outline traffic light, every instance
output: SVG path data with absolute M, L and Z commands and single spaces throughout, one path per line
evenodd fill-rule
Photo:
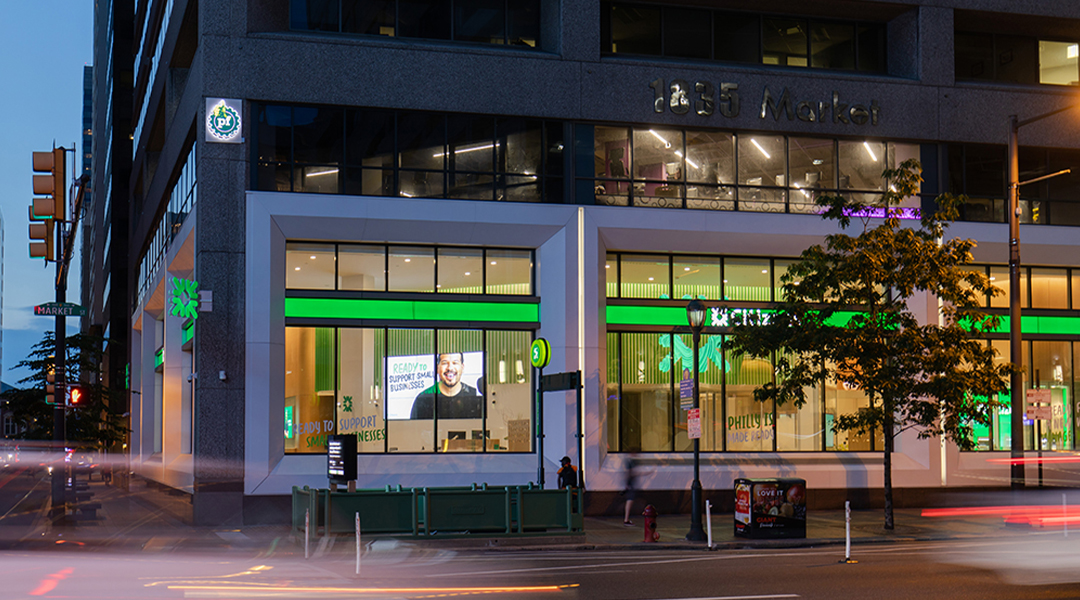
M 69 386 L 69 406 L 74 407 L 78 407 L 82 405 L 83 399 L 83 390 L 79 387 L 75 387 Z
M 31 239 L 29 250 L 31 258 L 44 258 L 49 261 L 54 261 L 56 223 L 64 220 L 66 210 L 65 149 L 59 148 L 49 152 L 33 152 L 33 171 L 47 175 L 33 175 L 33 194 L 45 196 L 33 198 L 30 208 L 29 238 Z
M 51 368 L 47 374 L 46 393 L 46 404 L 55 404 L 55 373 Z

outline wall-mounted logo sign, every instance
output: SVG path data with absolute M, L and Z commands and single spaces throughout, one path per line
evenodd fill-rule
M 797 119 L 806 122 L 828 122 L 846 125 L 877 125 L 880 118 L 880 105 L 873 99 L 867 104 L 852 103 L 841 100 L 840 93 L 834 90 L 829 98 L 799 99 L 785 87 L 777 94 L 764 85 L 758 115 L 761 120 L 770 116 L 778 122 L 783 115 L 790 121 Z M 648 84 L 653 93 L 653 108 L 656 113 L 670 112 L 679 115 L 691 113 L 707 118 L 717 112 L 725 118 L 737 118 L 740 113 L 740 97 L 739 84 L 726 82 L 715 84 L 705 81 L 695 81 L 692 85 L 684 79 L 674 79 L 665 85 L 664 79 L 656 79 Z
M 206 142 L 233 143 L 242 143 L 242 115 L 243 105 L 242 100 L 214 98 L 206 98 Z
M 173 316 L 177 316 L 184 319 L 188 318 L 197 319 L 198 315 L 199 299 L 198 282 L 190 280 L 183 279 L 176 277 L 172 277 L 173 288 L 171 302 L 171 308 L 170 312 Z

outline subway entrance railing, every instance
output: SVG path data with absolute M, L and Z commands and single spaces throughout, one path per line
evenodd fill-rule
M 531 484 L 524 486 L 490 486 L 483 484 L 465 487 L 415 488 L 390 487 L 349 492 L 293 486 L 292 491 L 292 527 L 294 535 L 305 536 L 305 519 L 308 519 L 308 536 L 354 533 L 356 514 L 359 514 L 363 534 L 402 536 L 418 538 L 483 536 L 488 537 L 571 535 L 584 532 L 582 497 L 578 490 L 543 490 Z

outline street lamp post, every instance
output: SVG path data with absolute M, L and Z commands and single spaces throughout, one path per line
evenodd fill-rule
M 1008 185 L 1009 259 L 1009 300 L 1010 362 L 1015 366 L 1022 366 L 1021 297 L 1021 268 L 1019 248 L 1019 186 L 1070 173 L 1068 169 L 1021 182 L 1019 178 L 1018 155 L 1018 129 L 1023 126 L 1071 109 L 1072 104 L 1053 111 L 1021 121 L 1014 115 L 1009 115 L 1008 147 L 1007 151 Z M 1011 485 L 1014 490 L 1025 486 L 1024 446 L 1023 414 L 1024 406 L 1023 374 L 1015 370 L 1010 377 L 1011 433 Z
M 702 526 L 702 486 L 700 480 L 700 439 L 696 437 L 693 441 L 694 461 L 694 474 L 691 486 L 691 527 L 685 539 L 692 541 L 705 541 L 707 538 Z M 686 308 L 688 320 L 692 330 L 693 340 L 693 357 L 692 361 L 693 379 L 693 409 L 700 409 L 699 378 L 699 356 L 700 338 L 706 310 L 706 306 L 701 300 L 693 299 L 688 304 Z

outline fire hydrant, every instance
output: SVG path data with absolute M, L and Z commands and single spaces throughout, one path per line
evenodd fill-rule
M 652 504 L 646 506 L 645 510 L 642 514 L 644 518 L 644 542 L 655 542 L 659 541 L 660 537 L 657 531 L 657 524 L 656 522 L 657 512 Z

